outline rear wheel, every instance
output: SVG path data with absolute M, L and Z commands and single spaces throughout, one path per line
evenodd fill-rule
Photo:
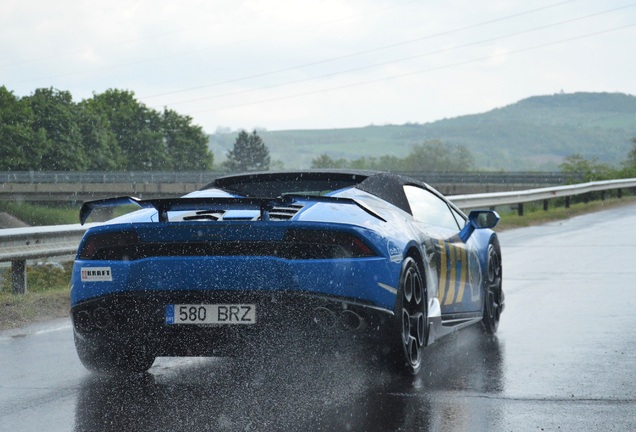
M 487 333 L 493 334 L 497 331 L 503 306 L 502 275 L 502 269 L 501 258 L 499 250 L 495 245 L 491 243 L 488 248 L 488 258 L 485 296 L 484 303 L 484 314 L 482 323 Z
M 420 271 L 414 259 L 407 257 L 403 263 L 402 270 L 395 307 L 394 331 L 392 336 L 395 340 L 392 355 L 392 362 L 400 371 L 410 374 L 417 374 L 422 367 L 423 357 L 423 351 L 427 338 L 427 295 L 424 282 Z

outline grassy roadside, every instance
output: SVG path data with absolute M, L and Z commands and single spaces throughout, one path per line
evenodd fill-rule
M 0 330 L 5 330 L 20 327 L 28 323 L 44 321 L 56 318 L 68 317 L 70 308 L 69 291 L 69 284 L 72 268 L 72 262 L 66 262 L 62 264 L 45 262 L 37 265 L 28 265 L 27 270 L 27 295 L 16 295 L 12 293 L 9 268 L 0 268 Z
M 0 202 L 0 212 L 3 212 L 12 217 L 29 226 L 41 226 L 71 224 L 75 224 L 79 223 L 79 219 L 80 205 L 47 205 L 22 202 Z M 97 208 L 89 220 L 89 222 L 103 221 L 113 217 L 116 217 L 140 209 L 134 205 L 128 205 L 115 208 L 112 212 L 104 212 Z
M 20 327 L 26 324 L 64 317 L 68 317 L 70 308 L 68 280 L 70 279 L 70 269 L 66 268 L 64 272 L 51 274 L 51 269 L 42 270 L 28 276 L 29 288 L 27 295 L 13 295 L 5 284 L 4 289 L 0 289 L 0 331 Z M 502 219 L 496 230 L 500 232 L 508 229 L 531 226 L 561 220 L 565 220 L 580 215 L 608 209 L 632 204 L 636 201 L 636 197 L 625 197 L 621 199 L 615 198 L 587 203 L 574 204 L 570 208 L 554 207 L 545 212 L 540 204 L 526 206 L 525 215 L 520 217 L 513 211 L 501 211 Z M 44 286 L 51 286 L 51 288 L 41 288 Z
M 68 317 L 70 307 L 68 287 L 58 287 L 39 292 L 30 292 L 25 295 L 16 295 L 9 293 L 0 293 L 0 331 L 21 327 L 27 324 L 45 321 L 57 318 L 61 318 Z
M 0 210 L 13 216 L 25 223 L 31 226 L 57 225 L 66 224 L 73 224 L 79 222 L 79 206 L 72 206 L 68 205 L 54 206 L 39 205 L 30 203 L 5 201 L 0 203 Z

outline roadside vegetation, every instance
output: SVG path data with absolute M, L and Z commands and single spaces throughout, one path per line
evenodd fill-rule
M 72 267 L 72 261 L 61 263 L 45 262 L 27 266 L 27 279 L 28 283 L 27 294 L 23 295 L 16 295 L 12 293 L 9 268 L 0 268 L 0 330 L 16 328 L 29 323 L 58 318 L 68 317 L 70 308 L 69 295 L 69 284 Z
M 57 205 L 50 205 L 36 204 L 24 202 L 19 202 L 5 201 L 0 203 L 0 211 L 5 212 L 15 217 L 28 225 L 33 226 L 58 225 L 65 224 L 73 224 L 79 222 L 79 206 L 75 206 L 65 205 L 61 206 Z
M 80 205 L 65 205 L 61 206 L 57 205 L 22 202 L 7 202 L 0 202 L 0 212 L 5 212 L 25 223 L 30 226 L 40 226 L 70 224 L 75 224 L 79 223 L 79 217 Z M 110 218 L 119 216 L 140 209 L 135 205 L 125 205 L 113 209 L 112 213 L 104 214 L 102 218 L 96 216 L 100 214 L 98 209 L 91 218 L 91 221 L 105 220 Z
M 93 171 L 142 170 L 155 171 L 186 170 L 207 170 L 213 166 L 213 156 L 208 147 L 208 137 L 200 126 L 192 125 L 192 118 L 184 116 L 166 108 L 162 112 L 149 108 L 137 100 L 133 92 L 111 89 L 78 103 L 74 101 L 70 92 L 49 88 L 38 88 L 31 96 L 17 97 L 4 86 L 0 87 L 0 170 L 25 171 L 32 170 L 55 171 Z

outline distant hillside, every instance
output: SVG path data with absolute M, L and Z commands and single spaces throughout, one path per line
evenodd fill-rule
M 449 144 L 465 145 L 473 153 L 478 169 L 515 171 L 530 170 L 556 170 L 564 157 L 578 152 L 588 159 L 594 157 L 611 164 L 617 164 L 624 160 L 631 146 L 630 138 L 636 137 L 636 96 L 617 93 L 576 93 L 531 97 L 508 106 L 480 114 L 470 115 L 423 124 L 372 126 L 360 128 L 320 130 L 258 131 L 269 148 L 273 160 L 281 160 L 286 168 L 309 168 L 312 159 L 325 152 L 333 158 L 357 159 L 363 156 L 378 157 L 388 153 L 404 158 L 413 145 L 432 140 L 440 140 Z M 216 161 L 222 161 L 233 144 L 237 133 L 213 134 L 210 138 Z

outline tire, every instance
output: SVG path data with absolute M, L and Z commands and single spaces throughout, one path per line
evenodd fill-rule
M 142 346 L 136 346 L 133 344 L 127 344 L 128 348 L 122 349 L 117 347 L 115 343 L 106 344 L 104 343 L 84 340 L 76 335 L 74 337 L 77 354 L 84 367 L 90 371 L 110 374 L 131 373 L 144 373 L 151 367 L 156 358 Z
M 399 372 L 414 375 L 420 371 L 423 363 L 423 349 L 426 344 L 428 335 L 427 302 L 427 294 L 424 281 L 419 268 L 413 258 L 407 257 L 403 263 L 395 306 L 394 325 L 390 336 L 393 340 L 393 348 L 391 354 L 391 362 Z
M 487 270 L 485 284 L 484 313 L 482 323 L 487 334 L 495 334 L 499 325 L 501 313 L 503 309 L 502 272 L 501 255 L 499 249 L 500 248 L 491 242 L 488 247 L 488 255 Z

